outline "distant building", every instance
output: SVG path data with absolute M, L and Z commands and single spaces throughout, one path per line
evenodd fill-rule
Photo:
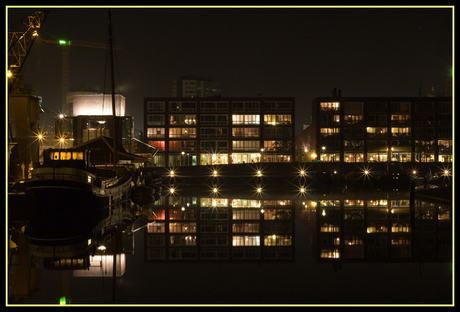
M 210 79 L 196 76 L 183 76 L 179 79 L 173 81 L 172 97 L 184 97 L 186 98 L 191 97 L 195 98 L 198 97 L 215 97 L 220 96 L 220 88 L 219 84 L 214 82 Z
M 144 98 L 144 124 L 145 142 L 156 149 L 155 165 L 162 166 L 229 164 L 260 162 L 294 162 L 295 99 L 288 97 L 271 98 L 265 97 L 237 98 L 218 98 Z
M 93 92 L 74 92 L 68 94 L 68 106 L 70 115 L 62 115 L 56 118 L 56 128 L 55 132 L 56 138 L 60 147 L 65 148 L 84 143 L 100 136 L 113 137 L 112 95 Z M 134 137 L 134 117 L 126 116 L 126 104 L 125 97 L 120 94 L 115 94 L 116 128 L 119 130 L 117 143 L 124 147 L 129 153 L 133 152 L 133 143 L 131 139 Z
M 68 116 L 90 115 L 99 116 L 104 116 L 108 115 L 112 116 L 112 95 L 110 94 L 76 92 L 68 99 L 72 101 L 69 104 L 69 110 L 72 113 Z M 126 110 L 126 101 L 124 96 L 120 94 L 115 94 L 115 108 L 116 116 L 125 116 Z
M 452 162 L 452 156 L 453 135 L 452 128 L 452 97 L 326 97 L 314 99 L 312 107 L 312 124 L 296 138 L 297 150 L 308 145 L 314 160 L 328 162 L 361 162 L 378 161 L 425 162 Z

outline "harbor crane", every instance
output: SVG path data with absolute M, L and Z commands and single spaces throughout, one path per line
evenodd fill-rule
M 32 46 L 38 36 L 38 33 L 44 22 L 48 13 L 47 11 L 37 11 L 32 14 L 21 21 L 17 23 L 8 30 L 8 67 L 7 71 L 8 83 L 8 92 L 10 92 L 24 64 Z
M 70 46 L 76 46 L 93 48 L 106 49 L 110 49 L 110 45 L 108 44 L 101 43 L 82 40 L 52 40 L 39 38 L 39 43 L 44 43 L 59 44 L 62 49 L 62 108 L 64 114 L 68 112 L 67 94 L 69 91 L 69 62 Z M 122 46 L 115 46 L 114 44 L 113 49 L 116 50 L 122 50 Z

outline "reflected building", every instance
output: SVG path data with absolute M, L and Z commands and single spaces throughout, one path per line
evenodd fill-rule
M 291 200 L 266 200 L 208 197 L 185 197 L 168 195 L 155 202 L 149 209 L 147 229 L 145 233 L 145 262 L 166 261 L 195 261 L 199 260 L 230 261 L 294 261 L 294 209 Z
M 400 196 L 396 197 L 381 193 L 386 196 L 377 196 L 371 199 L 364 194 L 361 198 L 355 197 L 335 199 L 306 200 L 300 205 L 296 214 L 297 218 L 311 230 L 313 245 L 313 257 L 318 261 L 420 261 L 452 261 L 452 209 L 451 205 L 435 203 L 416 199 L 412 206 L 408 193 L 406 197 Z

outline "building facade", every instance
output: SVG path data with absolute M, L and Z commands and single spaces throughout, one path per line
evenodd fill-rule
M 300 136 L 309 134 L 313 137 L 310 141 L 297 139 L 298 144 L 309 145 L 313 160 L 329 162 L 370 162 L 374 161 L 427 162 L 451 162 L 453 141 L 452 133 L 452 97 L 400 97 L 396 98 L 378 97 L 326 97 L 314 99 L 312 107 L 312 129 L 306 129 Z
M 160 166 L 174 167 L 184 165 L 199 165 L 230 164 L 260 162 L 294 162 L 295 116 L 295 99 L 290 97 L 269 98 L 265 97 L 237 98 L 144 98 L 144 124 L 145 142 L 156 150 L 154 161 L 155 165 Z

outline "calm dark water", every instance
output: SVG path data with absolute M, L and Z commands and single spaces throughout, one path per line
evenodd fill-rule
M 294 260 L 290 261 L 258 261 L 238 262 L 217 260 L 213 262 L 199 260 L 187 261 L 149 261 L 146 256 L 148 227 L 141 228 L 133 234 L 134 251 L 125 255 L 123 274 L 113 282 L 111 269 L 102 269 L 93 277 L 84 276 L 88 271 L 56 270 L 45 269 L 41 261 L 38 270 L 38 288 L 27 296 L 23 296 L 15 301 L 10 300 L 9 304 L 57 304 L 64 294 L 69 304 L 125 304 L 129 305 L 184 304 L 300 304 L 304 305 L 353 304 L 442 304 L 449 305 L 453 302 L 452 291 L 453 266 L 451 261 L 422 261 L 405 259 L 388 261 L 342 261 L 339 267 L 335 266 L 327 258 L 325 262 L 315 260 L 317 251 L 313 247 L 319 230 L 311 227 L 300 211 L 304 198 L 290 198 L 282 197 L 278 199 L 291 199 L 292 206 L 296 209 L 296 217 L 292 231 Z M 359 198 L 371 199 L 390 198 L 386 193 L 376 192 Z M 316 195 L 308 199 L 308 203 L 331 199 Z M 355 199 L 352 195 L 339 194 L 336 200 L 345 201 L 348 197 Z M 189 197 L 178 202 L 189 202 Z M 94 259 L 100 263 L 106 260 Z M 229 222 L 232 218 L 230 213 Z

